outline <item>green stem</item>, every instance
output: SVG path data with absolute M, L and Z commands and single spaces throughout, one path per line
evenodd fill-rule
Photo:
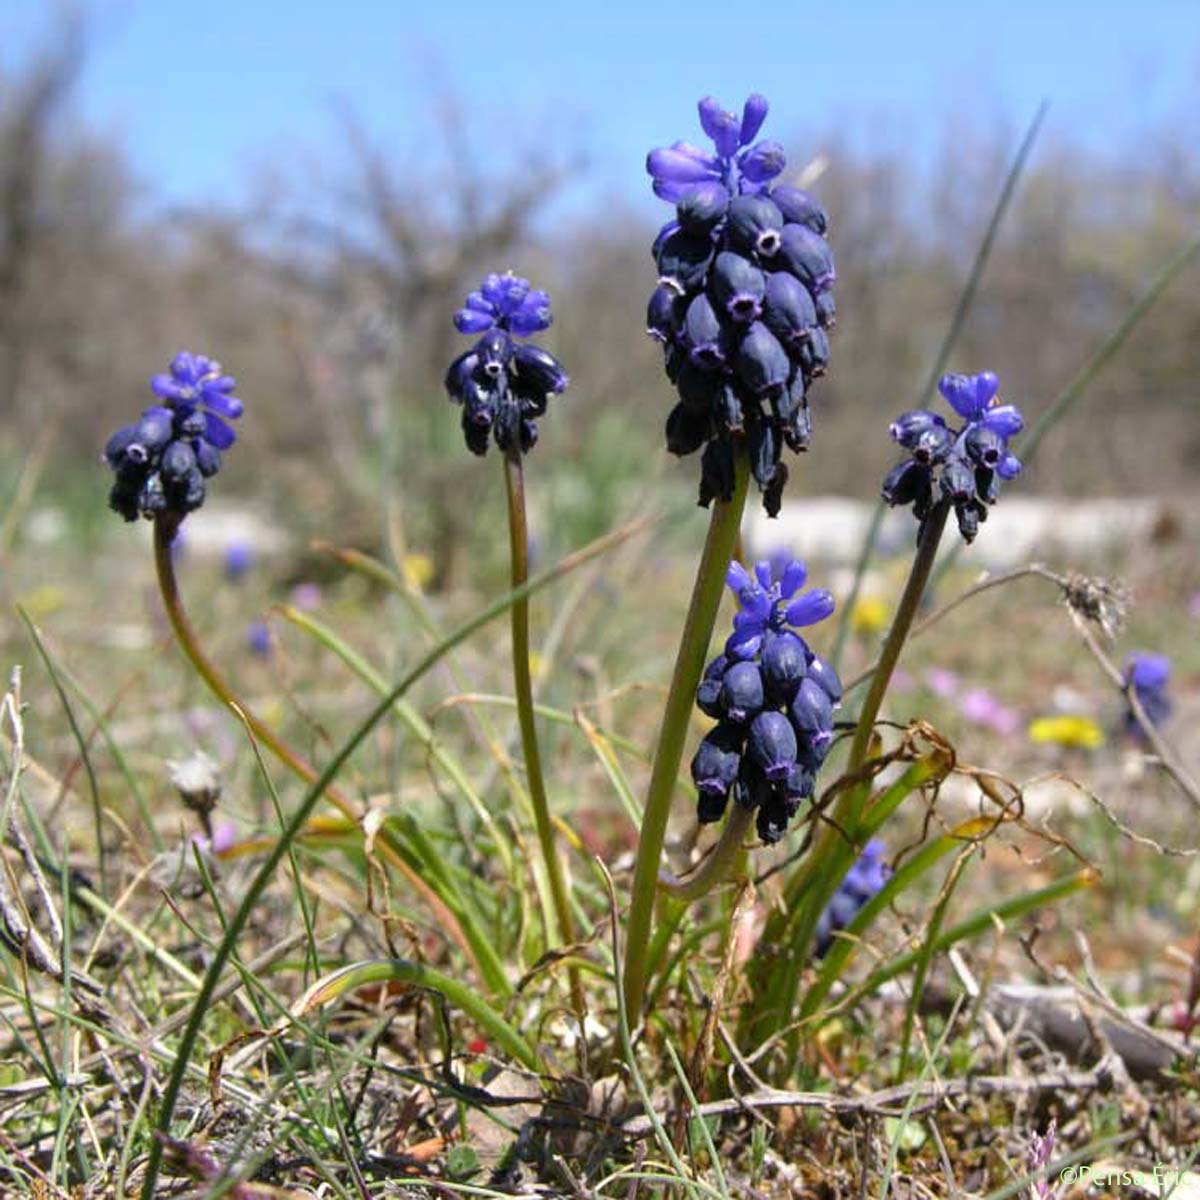
M 894 619 L 873 674 L 869 691 L 858 716 L 855 734 L 847 767 L 847 772 L 853 772 L 865 762 L 875 722 L 893 672 L 917 612 L 932 570 L 951 505 L 947 499 L 941 499 L 935 504 L 926 521 L 908 579 Z
M 171 514 L 157 518 L 154 525 L 154 548 L 157 577 L 166 613 L 181 649 L 210 690 L 245 721 L 261 744 L 265 746 L 282 762 L 309 783 L 318 778 L 315 768 L 294 751 L 242 703 L 200 646 L 198 637 L 185 610 L 174 569 L 171 544 L 179 525 L 179 518 Z M 331 791 L 330 798 L 351 819 L 358 820 L 350 801 L 338 800 Z
M 309 785 L 318 779 L 319 772 L 280 738 L 240 700 L 205 653 L 183 605 L 170 549 L 180 518 L 170 515 L 156 519 L 154 531 L 155 564 L 164 606 L 181 649 L 212 692 L 245 723 L 257 740 Z M 512 989 L 495 947 L 461 905 L 439 895 L 410 861 L 389 831 L 381 830 L 378 839 L 384 856 L 426 902 L 449 936 L 461 947 L 496 994 L 507 996 Z M 331 782 L 323 790 L 325 796 L 360 830 L 360 816 L 350 798 Z
M 834 822 L 820 830 L 803 866 L 789 880 L 785 889 L 785 936 L 776 942 L 789 948 L 791 954 L 764 990 L 765 1004 L 755 1012 L 759 1025 L 765 1019 L 786 1022 L 795 998 L 800 976 L 820 913 L 842 880 L 856 850 L 863 808 L 870 794 L 869 780 L 847 789 L 837 805 Z M 938 500 L 925 523 L 903 595 L 871 679 L 871 686 L 859 714 L 845 774 L 851 775 L 863 765 L 867 757 L 876 718 L 930 576 L 949 511 L 949 500 Z M 844 843 L 842 830 L 856 841 Z
M 741 856 L 744 840 L 752 825 L 754 810 L 736 802 L 731 805 L 731 810 L 720 838 L 700 867 L 692 875 L 682 879 L 664 869 L 659 872 L 658 882 L 662 891 L 678 901 L 693 902 L 701 898 L 719 884 L 726 881 Z
M 671 796 L 682 758 L 696 690 L 702 671 L 728 568 L 740 528 L 749 475 L 746 454 L 739 448 L 735 456 L 736 474 L 734 491 L 730 502 L 715 501 L 709 529 L 695 583 L 670 686 L 645 805 L 633 877 L 624 966 L 624 1004 L 632 1022 L 640 1021 L 646 981 L 646 955 L 650 937 L 658 874 L 670 811 Z
M 523 596 L 511 606 L 511 622 L 514 687 L 527 780 L 541 854 L 547 875 L 558 928 L 559 943 L 574 944 L 577 940 L 577 933 L 561 860 L 558 853 L 545 784 L 536 729 L 530 660 L 529 597 Z M 508 507 L 512 588 L 518 589 L 528 581 L 528 541 L 523 468 L 520 451 L 503 456 Z M 578 968 L 571 966 L 569 976 L 573 1004 L 581 1028 L 586 1009 L 586 1001 Z M 555 945 L 554 931 L 547 927 L 547 949 Z

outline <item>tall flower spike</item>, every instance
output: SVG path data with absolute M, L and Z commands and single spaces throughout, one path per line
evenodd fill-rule
M 739 117 L 708 96 L 699 102 L 700 125 L 715 147 L 712 154 L 684 141 L 651 151 L 646 161 L 655 194 L 676 206 L 675 219 L 664 225 L 652 248 L 660 280 L 648 308 L 648 333 L 663 345 L 666 371 L 681 400 L 666 420 L 667 449 L 681 457 L 702 449 L 700 503 L 732 498 L 734 449 L 746 453 L 769 515 L 778 514 L 788 471 L 780 456 L 785 445 L 795 453 L 808 448 L 810 430 L 808 395 L 812 383 L 824 370 L 830 353 L 826 331 L 834 323 L 833 260 L 826 240 L 827 216 L 812 197 L 797 188 L 774 184 L 786 167 L 780 144 L 756 139 L 768 112 L 767 100 L 755 93 L 747 100 Z
M 110 507 L 129 521 L 172 514 L 179 519 L 202 506 L 206 493 L 206 480 L 220 471 L 220 452 L 232 446 L 237 437 L 229 422 L 242 416 L 243 404 L 235 394 L 237 380 L 226 374 L 216 360 L 184 351 L 176 355 L 167 373 L 153 376 L 149 387 L 161 402 L 144 410 L 139 421 L 121 428 L 108 440 L 103 456 L 115 476 L 109 499 Z
M 812 796 L 818 771 L 832 742 L 833 712 L 840 700 L 841 685 L 833 668 L 810 649 L 805 640 L 786 626 L 815 623 L 833 612 L 833 595 L 820 588 L 797 595 L 808 574 L 802 562 L 788 559 L 776 565 L 759 561 L 752 574 L 736 562 L 730 564 L 727 580 L 740 605 L 724 652 L 708 664 L 697 694 L 697 707 L 719 722 L 698 747 L 691 769 L 699 793 L 698 818 L 702 823 L 720 821 L 730 798 L 755 811 L 758 833 L 766 844 L 780 840 L 804 799 Z M 806 619 L 797 623 L 792 614 L 795 609 Z
M 552 322 L 549 294 L 531 287 L 528 280 L 511 274 L 489 274 L 454 315 L 455 327 L 463 334 L 482 334 L 474 346 L 452 362 L 444 378 L 449 399 L 462 406 L 462 427 L 467 447 L 475 454 L 484 455 L 492 438 L 505 453 L 527 453 L 539 436 L 535 420 L 546 412 L 549 397 L 563 392 L 570 381 L 561 363 L 552 355 L 534 344 L 513 341 L 547 329 Z
M 960 429 L 951 428 L 941 414 L 926 409 L 902 413 L 890 426 L 890 435 L 910 456 L 891 469 L 882 483 L 882 497 L 890 506 L 910 506 L 921 527 L 937 499 L 944 498 L 953 504 L 961 535 L 970 544 L 999 495 L 1001 482 L 1016 478 L 1023 466 L 1009 449 L 1007 440 L 1023 429 L 1024 419 L 1018 407 L 1000 402 L 998 376 L 986 371 L 975 375 L 945 374 L 939 382 L 939 392 L 964 423 Z

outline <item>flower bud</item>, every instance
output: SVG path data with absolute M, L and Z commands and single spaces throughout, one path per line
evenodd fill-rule
M 706 735 L 699 745 L 691 763 L 692 779 L 700 792 L 727 795 L 737 777 L 741 759 L 741 753 L 745 735 L 741 729 L 727 723 L 720 723 Z
M 779 175 L 786 166 L 786 157 L 782 146 L 778 142 L 764 140 L 757 143 L 739 157 L 739 164 L 746 179 L 756 184 L 765 183 Z
M 512 378 L 514 390 L 519 395 L 526 395 L 532 392 L 559 394 L 565 390 L 569 383 L 569 378 L 562 364 L 555 356 L 535 345 L 520 342 L 512 351 Z
M 680 229 L 667 237 L 659 248 L 656 260 L 661 282 L 672 284 L 682 293 L 692 292 L 702 285 L 714 255 L 713 243 L 706 237 L 698 237 Z
M 803 641 L 793 633 L 784 631 L 773 634 L 766 639 L 762 651 L 761 662 L 766 698 L 771 705 L 787 706 L 794 698 L 800 683 L 808 673 L 807 658 Z
M 975 482 L 974 473 L 964 460 L 956 457 L 951 459 L 944 465 L 940 479 L 940 486 L 942 493 L 956 503 L 965 503 L 975 497 Z
M 777 253 L 781 244 L 784 220 L 781 211 L 767 196 L 759 194 L 744 194 L 733 198 L 728 207 L 728 227 L 729 239 L 732 249 L 748 257 L 769 259 Z
M 926 410 L 912 410 L 901 414 L 889 427 L 890 437 L 906 449 L 912 449 L 921 435 L 933 428 L 945 428 L 945 421 L 936 413 Z
M 680 227 L 690 234 L 707 237 L 725 216 L 730 202 L 730 194 L 722 184 L 716 181 L 710 181 L 692 186 L 677 204 L 677 215 Z
M 720 718 L 722 712 L 719 702 L 724 673 L 730 664 L 730 660 L 723 654 L 713 659 L 707 666 L 697 691 L 697 705 L 705 714 L 714 718 Z
M 810 589 L 788 605 L 785 611 L 785 616 L 788 624 L 799 627 L 803 627 L 818 623 L 831 615 L 836 607 L 834 597 L 828 589 Z
M 684 325 L 684 335 L 689 348 L 689 358 L 694 365 L 710 370 L 719 370 L 725 364 L 725 354 L 722 348 L 723 334 L 721 325 L 708 297 L 702 293 L 692 299 L 687 309 Z
M 197 465 L 196 455 L 188 442 L 176 440 L 169 443 L 163 452 L 160 467 L 164 480 L 169 483 L 177 483 L 184 480 Z
M 651 295 L 647 310 L 647 334 L 664 345 L 671 341 L 678 333 L 682 326 L 682 316 L 685 309 L 683 298 L 673 289 L 661 284 Z
M 914 502 L 921 496 L 930 492 L 932 477 L 929 467 L 913 459 L 907 459 L 893 467 L 884 478 L 881 491 L 883 499 L 893 507 Z
M 825 659 L 818 655 L 813 655 L 807 666 L 807 676 L 817 682 L 833 704 L 837 705 L 842 698 L 843 690 L 840 678 L 834 667 Z
M 924 466 L 943 462 L 949 455 L 954 446 L 954 436 L 945 426 L 933 425 L 926 429 L 914 439 L 912 447 L 913 458 Z
M 759 667 L 752 662 L 740 661 L 733 664 L 727 669 L 723 678 L 720 698 L 725 717 L 730 721 L 741 724 L 750 720 L 761 711 L 764 701 L 763 681 Z
M 711 425 L 711 417 L 702 409 L 698 409 L 681 402 L 674 407 L 668 417 L 666 425 L 666 438 L 668 451 L 680 457 L 691 454 L 700 448 L 708 438 Z
M 765 288 L 765 280 L 762 272 L 743 256 L 725 250 L 716 256 L 709 278 L 710 295 L 715 309 L 732 321 L 743 325 L 756 320 L 761 312 Z
M 782 389 L 787 383 L 790 372 L 790 364 L 786 354 L 779 342 L 763 323 L 755 321 L 749 328 L 739 344 L 736 368 L 737 374 L 751 392 L 762 395 Z
M 1006 451 L 1004 438 L 992 429 L 980 422 L 969 427 L 964 438 L 964 447 L 969 458 L 977 465 L 992 470 L 999 466 Z
M 789 223 L 783 227 L 779 255 L 784 266 L 802 282 L 814 295 L 830 287 L 836 279 L 832 255 L 827 242 L 805 225 Z
M 133 440 L 142 446 L 151 454 L 162 450 L 174 435 L 174 416 L 170 410 L 162 407 L 154 407 L 146 409 L 137 425 Z
M 817 313 L 812 297 L 807 288 L 788 272 L 776 271 L 766 277 L 763 322 L 786 349 L 793 354 L 818 324 Z
M 811 744 L 830 742 L 833 719 L 832 703 L 829 696 L 815 679 L 807 676 L 801 683 L 790 709 L 790 714 L 797 731 Z
M 826 213 L 816 200 L 807 192 L 797 188 L 782 185 L 771 189 L 771 198 L 780 210 L 786 222 L 803 225 L 822 237 L 826 234 L 828 225 Z

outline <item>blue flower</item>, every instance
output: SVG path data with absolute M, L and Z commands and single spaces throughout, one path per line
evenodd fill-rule
M 708 664 L 697 692 L 697 707 L 719 722 L 699 746 L 691 770 L 699 793 L 698 818 L 703 824 L 721 819 L 730 798 L 755 811 L 758 834 L 766 844 L 780 840 L 804 799 L 812 796 L 819 770 L 829 750 L 833 734 L 833 713 L 841 698 L 841 684 L 834 669 L 789 628 L 815 624 L 833 612 L 833 595 L 821 588 L 797 594 L 807 578 L 803 563 L 789 559 L 780 562 L 776 579 L 768 562 L 757 563 L 752 575 L 736 562 L 729 566 L 728 581 L 741 605 L 724 651 Z
M 167 373 L 152 377 L 150 388 L 163 403 L 145 409 L 140 420 L 117 431 L 107 442 L 103 457 L 116 476 L 109 498 L 110 506 L 130 522 L 140 515 L 149 518 L 168 516 L 178 521 L 202 505 L 206 492 L 205 480 L 220 471 L 220 452 L 231 447 L 237 437 L 228 422 L 239 418 L 244 410 L 241 400 L 235 395 L 236 379 L 224 373 L 217 360 L 183 351 L 176 355 Z
M 248 542 L 238 540 L 229 543 L 225 550 L 224 563 L 224 572 L 227 579 L 231 582 L 238 582 L 250 571 L 254 561 L 254 549 Z
M 726 642 L 725 651 L 731 658 L 748 659 L 759 653 L 768 632 L 780 633 L 788 625 L 799 628 L 818 623 L 833 614 L 835 603 L 832 593 L 825 589 L 811 589 L 796 597 L 806 580 L 807 572 L 803 562 L 793 560 L 783 566 L 777 579 L 772 579 L 772 564 L 766 560 L 756 563 L 753 576 L 737 561 L 731 562 L 727 575 L 727 583 L 738 601 L 740 610 L 734 617 L 734 632 Z
M 817 957 L 823 957 L 834 942 L 836 933 L 846 928 L 864 905 L 880 892 L 893 872 L 884 860 L 886 847 L 880 839 L 872 839 L 849 870 L 818 919 L 815 950 Z
M 1155 726 L 1163 724 L 1171 714 L 1172 704 L 1167 692 L 1171 666 L 1168 656 L 1144 652 L 1134 652 L 1127 657 L 1124 667 L 1124 675 L 1127 682 L 1132 684 L 1133 690 L 1147 719 Z M 1131 709 L 1126 716 L 1126 728 L 1136 736 L 1145 736 Z
M 247 648 L 256 656 L 265 658 L 270 656 L 272 648 L 271 632 L 267 623 L 261 620 L 257 620 L 250 623 L 247 629 L 246 638 Z
M 756 93 L 748 99 L 739 117 L 708 96 L 699 103 L 700 124 L 714 145 L 711 152 L 682 141 L 651 151 L 646 162 L 656 195 L 676 205 L 675 219 L 664 224 L 652 248 L 660 279 L 647 310 L 648 333 L 663 345 L 666 372 L 681 399 L 666 421 L 667 449 L 681 457 L 702 449 L 700 503 L 731 499 L 735 477 L 735 453 L 746 453 L 769 516 L 778 514 L 788 471 L 780 456 L 785 445 L 795 453 L 807 449 L 811 428 L 807 397 L 812 382 L 824 372 L 830 352 L 826 330 L 835 321 L 833 260 L 825 237 L 827 217 L 812 197 L 796 188 L 771 185 L 786 166 L 779 143 L 755 140 L 769 109 L 766 100 Z
M 980 523 L 986 519 L 988 507 L 997 501 L 1001 483 L 1019 475 L 1023 464 L 1008 448 L 1008 439 L 1023 430 L 1024 419 L 1017 406 L 998 402 L 999 380 L 994 373 L 985 371 L 975 375 L 945 374 L 939 382 L 939 391 L 964 422 L 960 429 L 951 428 L 939 413 L 928 410 L 913 410 L 902 414 L 890 426 L 891 437 L 911 455 L 889 471 L 882 485 L 882 497 L 891 506 L 909 505 L 922 526 L 939 497 L 953 504 L 960 532 L 968 543 L 975 538 Z
M 237 438 L 227 421 L 242 416 L 243 404 L 234 394 L 237 380 L 224 373 L 220 363 L 205 356 L 181 350 L 171 363 L 168 374 L 156 374 L 151 381 L 151 389 L 177 414 L 185 417 L 198 410 L 204 410 L 206 440 L 220 450 L 228 449 Z
M 464 307 L 454 314 L 454 323 L 461 333 L 482 335 L 473 347 L 453 361 L 445 375 L 445 387 L 452 401 L 463 406 L 462 426 L 467 446 L 475 454 L 485 454 L 491 437 L 505 453 L 525 453 L 533 447 L 538 437 L 536 419 L 545 413 L 549 396 L 560 394 L 570 382 L 562 364 L 551 354 L 534 345 L 514 342 L 513 336 L 524 338 L 549 327 L 552 322 L 549 293 L 531 288 L 528 280 L 511 274 L 486 276 L 479 290 L 469 294 Z

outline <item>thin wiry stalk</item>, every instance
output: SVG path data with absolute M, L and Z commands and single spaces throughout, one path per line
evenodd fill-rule
M 527 596 L 513 602 L 511 610 L 512 648 L 514 683 L 523 754 L 538 840 L 554 907 L 560 941 L 570 944 L 577 942 L 576 927 L 551 819 L 536 729 L 530 660 L 529 605 Z M 522 461 L 519 452 L 504 455 L 504 463 L 510 538 L 511 581 L 513 588 L 519 588 L 528 581 L 528 537 Z M 578 967 L 570 966 L 569 977 L 573 1004 L 582 1034 L 586 1002 Z M 552 931 L 547 930 L 548 947 L 554 940 Z

